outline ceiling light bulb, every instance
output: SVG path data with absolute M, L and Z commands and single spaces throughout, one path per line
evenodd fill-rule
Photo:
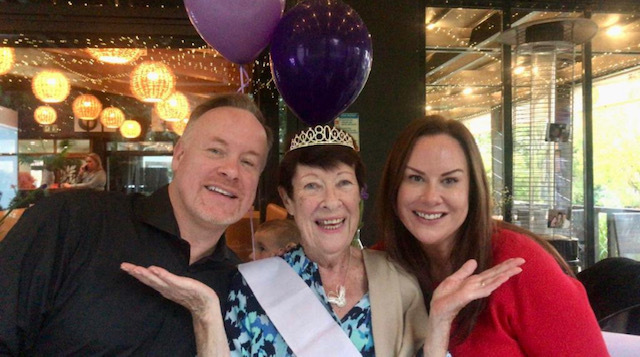
M 622 27 L 618 25 L 614 25 L 614 26 L 609 27 L 606 32 L 607 34 L 608 35 L 612 37 L 617 37 L 622 35 L 623 33 L 623 29 Z

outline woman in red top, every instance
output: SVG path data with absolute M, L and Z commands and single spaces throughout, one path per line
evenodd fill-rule
M 436 286 L 471 258 L 478 262 L 477 272 L 481 272 L 510 258 L 521 257 L 525 259 L 522 273 L 510 279 L 488 297 L 471 303 L 456 316 L 450 316 L 453 322 L 449 348 L 454 356 L 608 356 L 605 344 L 583 287 L 574 277 L 560 257 L 546 244 L 529 232 L 508 224 L 495 222 L 491 218 L 489 189 L 480 154 L 473 137 L 462 123 L 437 116 L 430 116 L 410 123 L 396 140 L 386 163 L 378 196 L 379 220 L 386 250 L 408 270 L 418 277 L 428 307 Z

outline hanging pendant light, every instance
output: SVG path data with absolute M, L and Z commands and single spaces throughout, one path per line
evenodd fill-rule
M 154 103 L 159 102 L 169 97 L 175 90 L 176 79 L 172 71 L 168 66 L 161 62 L 152 62 L 148 61 L 142 63 L 135 68 L 131 74 L 131 89 L 133 93 L 140 101 Z
M 125 120 L 120 127 L 120 132 L 123 137 L 128 138 L 134 138 L 138 137 L 141 133 L 141 126 L 138 121 L 134 120 Z
M 98 98 L 90 94 L 82 94 L 76 98 L 72 104 L 72 109 L 75 116 L 76 117 L 83 120 L 95 120 L 100 114 L 102 110 L 102 105 Z
M 106 107 L 102 112 L 100 116 L 100 121 L 102 125 L 108 128 L 117 128 L 121 126 L 125 120 L 125 116 L 123 112 L 119 109 L 115 107 Z
M 170 122 L 172 131 L 176 133 L 177 135 L 182 136 L 184 132 L 188 122 L 188 119 L 183 119 L 178 121 L 172 122 L 171 123 Z
M 40 72 L 33 78 L 32 85 L 33 92 L 37 99 L 46 103 L 58 103 L 64 101 L 70 93 L 70 85 L 68 80 L 62 72 L 53 70 L 45 70 Z
M 51 107 L 47 105 L 37 107 L 34 113 L 34 118 L 39 124 L 44 125 L 49 125 L 55 122 L 57 118 L 57 114 L 55 110 Z
M 12 69 L 15 62 L 15 52 L 13 48 L 9 47 L 0 47 L 0 75 L 3 75 L 7 73 Z
M 178 121 L 184 119 L 188 117 L 190 112 L 189 102 L 184 94 L 178 91 L 176 91 L 166 99 L 160 102 L 156 103 L 156 110 L 160 118 L 166 121 Z
M 131 62 L 146 54 L 146 49 L 134 48 L 87 48 L 87 52 L 93 57 L 102 62 L 114 64 L 123 64 Z

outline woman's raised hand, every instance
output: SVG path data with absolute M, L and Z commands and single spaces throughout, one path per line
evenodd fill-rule
M 471 301 L 489 296 L 492 292 L 513 276 L 520 273 L 523 270 L 519 267 L 526 262 L 521 258 L 511 258 L 479 274 L 472 275 L 477 267 L 477 262 L 472 259 L 468 261 L 457 271 L 448 277 L 435 289 L 431 302 L 430 315 L 446 321 L 452 321 L 461 309 Z
M 424 357 L 442 357 L 447 355 L 451 326 L 458 312 L 471 301 L 488 296 L 511 277 L 523 271 L 519 266 L 526 262 L 521 258 L 512 258 L 479 274 L 472 275 L 477 267 L 477 262 L 473 259 L 468 261 L 457 271 L 445 279 L 435 290 L 431 299 L 429 317 L 427 323 L 429 333 L 425 340 L 423 351 Z

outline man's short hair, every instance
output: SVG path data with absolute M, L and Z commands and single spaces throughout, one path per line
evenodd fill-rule
M 267 150 L 271 149 L 273 142 L 273 134 L 271 128 L 267 126 L 266 120 L 261 111 L 250 97 L 241 93 L 234 92 L 232 93 L 225 93 L 219 94 L 199 105 L 193 110 L 182 137 L 188 136 L 193 122 L 197 121 L 202 115 L 210 110 L 221 107 L 229 107 L 236 108 L 248 111 L 254 115 L 260 123 L 265 131 L 267 139 Z

